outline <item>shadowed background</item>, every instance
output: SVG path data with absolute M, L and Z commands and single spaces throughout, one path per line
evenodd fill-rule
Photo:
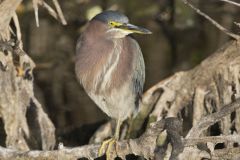
M 61 0 L 60 3 L 67 21 L 69 25 L 63 26 L 50 17 L 43 8 L 40 8 L 40 28 L 36 27 L 31 1 L 25 1 L 17 10 L 21 24 L 23 39 L 24 49 L 32 57 L 36 64 L 35 73 L 35 92 L 55 125 L 56 129 L 56 133 L 59 141 L 66 141 L 65 144 L 77 145 L 86 143 L 87 139 L 81 139 L 82 134 L 92 133 L 100 123 L 108 119 L 108 117 L 98 109 L 85 93 L 77 81 L 74 72 L 75 47 L 77 39 L 90 17 L 94 16 L 98 11 L 109 9 L 121 11 L 129 17 L 131 23 L 147 28 L 154 33 L 147 36 L 133 35 L 140 45 L 145 59 L 146 67 L 146 77 L 145 90 L 166 77 L 177 71 L 189 69 L 200 63 L 202 59 L 206 57 L 229 39 L 229 38 L 213 26 L 208 22 L 178 0 L 123 0 L 119 1 L 115 0 L 75 0 L 67 1 Z M 214 0 L 205 1 L 195 0 L 192 3 L 228 29 L 232 30 L 237 34 L 239 31 L 233 22 L 239 22 L 240 16 L 240 10 L 234 6 Z M 83 127 L 91 124 L 95 127 Z

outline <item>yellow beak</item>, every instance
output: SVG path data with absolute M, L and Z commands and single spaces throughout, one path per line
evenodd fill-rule
M 114 27 L 117 28 L 129 31 L 133 33 L 144 34 L 151 34 L 153 33 L 149 30 L 145 28 L 137 26 L 127 23 L 124 23 L 122 24 Z

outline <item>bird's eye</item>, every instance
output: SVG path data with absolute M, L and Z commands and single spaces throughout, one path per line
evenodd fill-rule
M 114 22 L 110 21 L 109 24 L 112 26 L 114 26 Z
M 109 21 L 109 23 L 108 24 L 112 27 L 117 27 L 121 25 L 121 23 L 113 21 Z

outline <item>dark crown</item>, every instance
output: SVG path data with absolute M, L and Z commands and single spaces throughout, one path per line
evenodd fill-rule
M 94 17 L 93 20 L 97 20 L 101 21 L 105 23 L 108 23 L 110 21 L 114 21 L 122 23 L 128 23 L 129 21 L 129 19 L 123 14 L 119 12 L 115 11 L 105 11 L 103 12 L 102 12 Z

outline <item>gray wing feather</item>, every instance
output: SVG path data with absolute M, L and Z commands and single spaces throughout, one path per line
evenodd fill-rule
M 133 89 L 134 93 L 136 96 L 136 106 L 137 108 L 139 104 L 139 100 L 141 99 L 142 92 L 143 94 L 143 90 L 145 79 L 145 65 L 143 57 L 140 46 L 138 44 L 136 40 L 132 39 L 133 48 L 135 51 L 134 66 L 133 83 Z

